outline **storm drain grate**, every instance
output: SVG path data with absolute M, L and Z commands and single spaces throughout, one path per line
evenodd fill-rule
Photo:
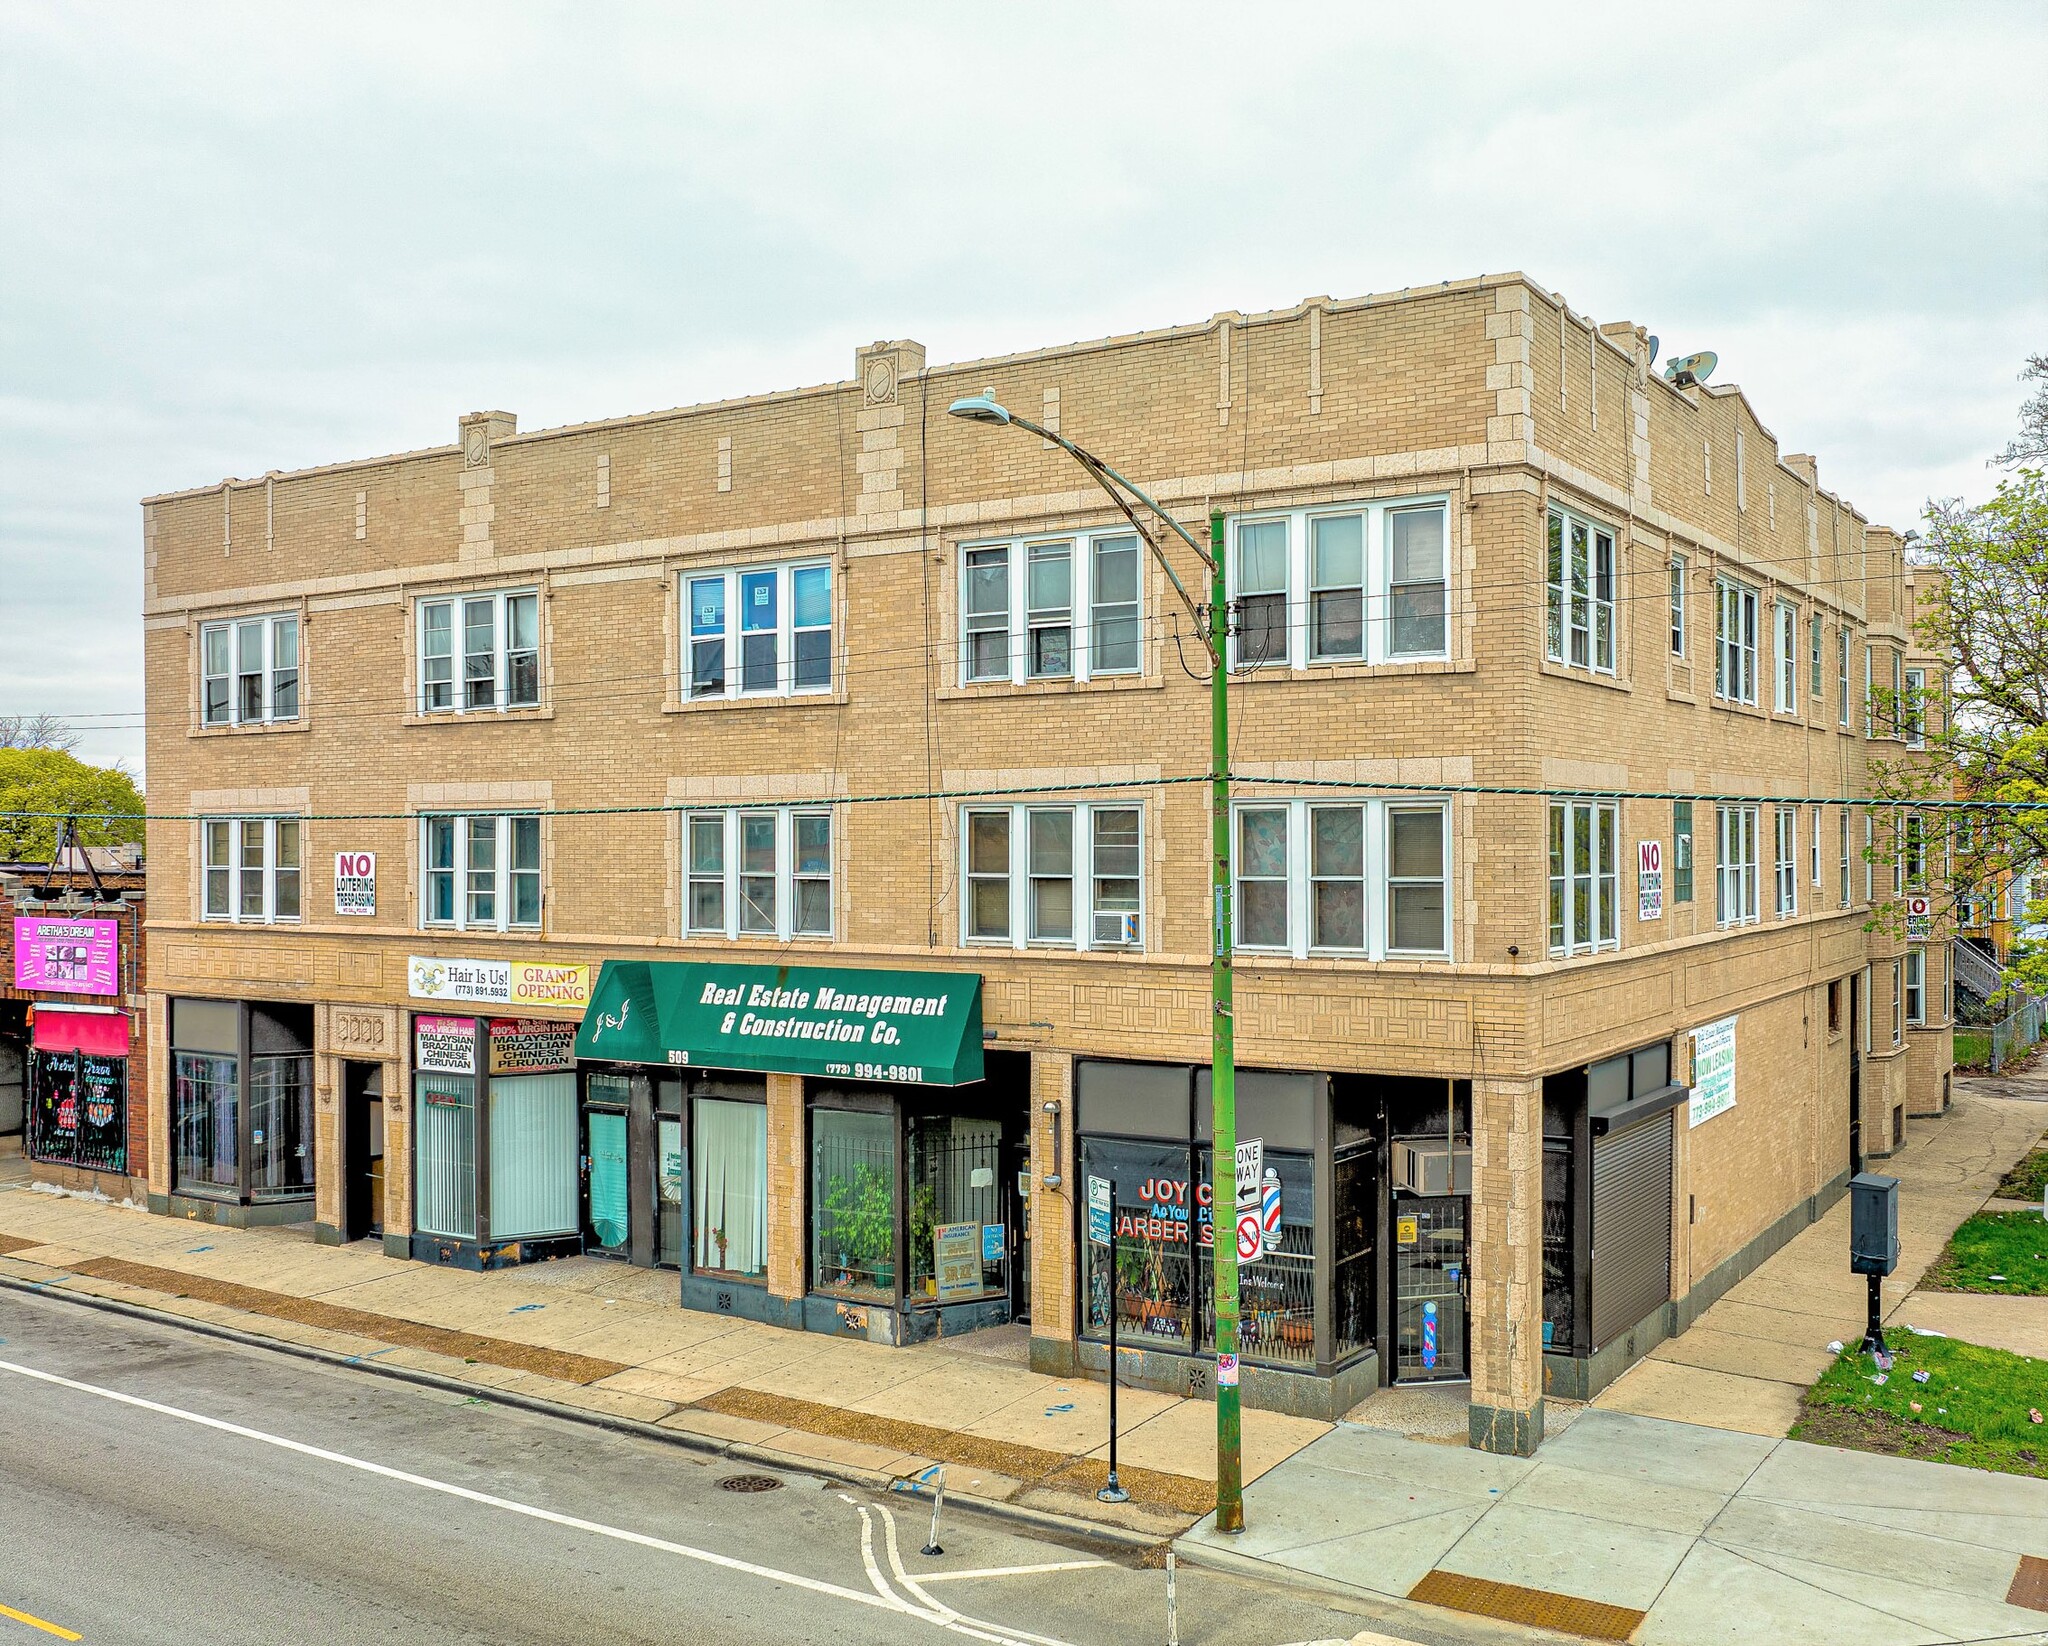
M 723 1478 L 718 1483 L 722 1490 L 739 1494 L 759 1493 L 780 1489 L 784 1484 L 780 1479 L 762 1474 L 740 1474 Z

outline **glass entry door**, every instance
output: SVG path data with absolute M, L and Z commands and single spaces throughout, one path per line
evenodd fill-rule
M 684 1260 L 685 1227 L 683 1126 L 680 1117 L 656 1116 L 656 1182 L 655 1186 L 657 1265 L 680 1268 Z
M 1398 1196 L 1394 1202 L 1395 1381 L 1402 1382 L 1457 1380 L 1469 1377 L 1467 1342 L 1467 1198 L 1463 1196 L 1421 1197 Z
M 586 1188 L 585 1235 L 587 1252 L 625 1260 L 630 1256 L 629 1188 L 627 1115 L 620 1111 L 590 1110 L 586 1114 Z

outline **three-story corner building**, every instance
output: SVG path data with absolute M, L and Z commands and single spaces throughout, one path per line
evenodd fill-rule
M 577 1251 L 675 1267 L 683 1305 L 893 1343 L 1028 1318 L 1034 1365 L 1099 1371 L 1112 1318 L 1143 1381 L 1200 1392 L 1210 1379 L 1208 690 L 1204 654 L 1164 572 L 1062 450 L 946 417 L 951 400 L 986 390 L 1134 475 L 1199 535 L 1212 504 L 1228 516 L 1240 1135 L 1264 1139 L 1266 1256 L 1243 1270 L 1245 1389 L 1252 1402 L 1333 1415 L 1385 1382 L 1470 1380 L 1474 1443 L 1525 1452 L 1540 1438 L 1545 1391 L 1583 1397 L 1671 1332 L 1838 1194 L 1854 1160 L 1890 1148 L 1897 1106 L 1936 1107 L 1933 1069 L 1893 1055 L 1890 949 L 1869 935 L 1868 691 L 1903 648 L 1900 542 L 1819 486 L 1813 458 L 1781 455 L 1739 390 L 1663 382 L 1639 327 L 1595 324 L 1516 274 L 934 368 L 909 341 L 860 348 L 852 382 L 537 433 L 494 411 L 463 418 L 455 445 L 149 499 L 144 507 L 152 805 L 151 843 L 152 1204 L 232 1220 L 294 1219 L 428 1261 L 491 1265 Z

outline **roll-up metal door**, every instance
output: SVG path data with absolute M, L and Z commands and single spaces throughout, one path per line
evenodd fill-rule
M 1602 1347 L 1631 1328 L 1669 1299 L 1672 1205 L 1672 1115 L 1669 1111 L 1593 1140 L 1591 1303 L 1593 1347 Z

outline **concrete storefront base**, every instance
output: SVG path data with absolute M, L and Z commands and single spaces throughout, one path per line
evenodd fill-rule
M 560 1257 L 579 1255 L 583 1249 L 581 1236 L 563 1236 L 484 1242 L 418 1233 L 412 1234 L 403 1255 L 425 1262 L 482 1272 Z
M 175 1193 L 168 1195 L 149 1194 L 147 1204 L 149 1212 L 227 1227 L 248 1228 L 296 1224 L 310 1221 L 314 1212 L 314 1201 L 310 1196 L 285 1200 L 244 1203 L 211 1200 L 205 1197 Z
M 1544 1387 L 1548 1396 L 1581 1401 L 1590 1400 L 1663 1342 L 1685 1331 L 1708 1309 L 1799 1234 L 1818 1221 L 1845 1193 L 1849 1175 L 1846 1171 L 1794 1207 L 1693 1285 L 1684 1297 L 1664 1304 L 1631 1329 L 1588 1356 L 1549 1354 L 1544 1355 Z M 1479 1430 L 1475 1407 L 1474 1434 Z
M 1370 1351 L 1327 1376 L 1242 1363 L 1240 1394 L 1246 1407 L 1332 1423 L 1381 1385 L 1378 1356 Z M 1215 1367 L 1214 1353 L 1197 1355 L 1118 1343 L 1117 1374 L 1120 1385 L 1189 1398 L 1213 1399 Z M 1055 1376 L 1082 1376 L 1107 1380 L 1109 1347 L 1103 1343 L 1034 1336 L 1030 1341 L 1029 1364 L 1033 1371 Z

